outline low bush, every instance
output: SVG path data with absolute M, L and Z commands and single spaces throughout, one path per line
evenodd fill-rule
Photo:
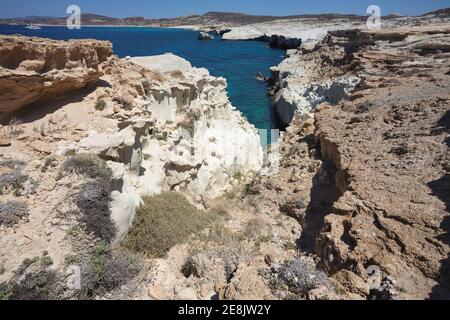
M 41 172 L 46 173 L 49 167 L 56 167 L 58 163 L 56 158 L 52 156 L 50 156 L 45 160 L 44 164 L 41 168 Z
M 111 199 L 112 186 L 110 181 L 102 180 L 92 181 L 82 184 L 79 191 L 75 197 L 75 201 L 82 214 L 80 221 L 84 229 L 88 232 L 92 232 L 98 237 L 109 242 L 113 240 L 116 233 L 116 229 L 111 217 L 109 207 L 109 203 Z
M 269 233 L 269 228 L 268 224 L 261 218 L 257 217 L 256 218 L 252 218 L 247 221 L 244 231 L 245 236 L 249 238 L 256 238 L 261 235 L 263 235 L 267 236 Z
M 51 266 L 52 264 L 53 266 L 53 261 L 51 257 L 46 254 L 44 255 L 40 258 L 40 263 L 43 268 L 46 268 Z
M 27 273 L 21 281 L 10 284 L 11 292 L 9 298 L 11 300 L 53 300 L 58 299 L 61 290 L 56 272 L 49 270 L 41 270 L 33 272 Z
M 0 205 L 0 225 L 11 226 L 16 224 L 24 217 L 28 216 L 29 212 L 27 204 L 24 202 L 14 201 L 10 201 Z
M 107 107 L 107 103 L 104 100 L 100 99 L 99 101 L 98 99 L 95 105 L 95 109 L 98 111 L 102 111 Z
M 0 167 L 5 167 L 11 169 L 19 169 L 25 166 L 25 162 L 24 162 L 20 160 L 4 160 L 0 161 Z
M 137 275 L 141 271 L 143 266 L 141 260 L 138 256 L 131 253 L 125 250 L 120 250 L 112 251 L 106 242 L 101 242 L 94 247 L 92 251 L 88 255 L 79 258 L 81 273 L 81 289 L 77 294 L 80 299 L 88 299 L 93 297 L 98 294 L 103 294 L 117 288 L 126 283 Z
M 0 284 L 0 301 L 8 300 L 11 298 L 12 294 L 12 288 L 10 283 L 8 282 L 3 282 L 1 283 Z
M 25 182 L 29 179 L 28 175 L 23 175 L 21 171 L 22 170 L 18 169 L 14 171 L 9 173 L 5 173 L 1 175 L 0 176 L 0 194 L 3 194 L 6 190 L 10 190 L 14 192 L 15 194 L 19 194 L 25 187 L 24 186 Z
M 110 215 L 109 204 L 111 197 L 111 193 L 113 189 L 111 180 L 112 172 L 104 160 L 92 155 L 76 155 L 66 159 L 62 167 L 60 175 L 63 173 L 75 173 L 93 179 L 81 185 L 78 192 L 75 196 L 75 202 L 82 214 L 80 221 L 87 232 L 92 232 L 98 237 L 109 242 L 113 240 L 116 233 L 116 229 Z
M 50 259 L 52 258 L 45 254 L 41 257 L 35 257 L 31 259 L 25 259 L 16 272 L 13 278 L 8 282 L 0 284 L 0 299 L 7 300 L 52 300 L 57 299 L 61 296 L 62 288 L 60 284 L 61 280 L 56 272 L 48 269 Z
M 124 241 L 124 245 L 132 251 L 156 257 L 164 257 L 171 248 L 176 245 L 185 242 L 190 235 L 199 233 L 217 217 L 213 213 L 200 211 L 186 200 L 181 194 L 175 193 L 164 193 L 157 196 L 144 197 L 144 204 L 137 210 L 133 225 L 129 233 Z
M 222 223 L 215 223 L 205 232 L 201 234 L 200 239 L 207 242 L 214 242 L 218 245 L 220 245 L 228 247 L 233 246 L 239 243 L 245 239 L 245 235 L 243 233 L 234 231 L 232 230 Z
M 73 156 L 66 159 L 61 169 L 61 173 L 74 173 L 86 176 L 93 179 L 97 179 L 110 180 L 112 175 L 111 169 L 107 166 L 106 162 L 96 156 L 87 154 Z
M 311 263 L 301 259 L 296 259 L 284 262 L 281 266 L 272 269 L 272 279 L 270 283 L 273 290 L 278 290 L 284 286 L 290 293 L 299 298 L 304 298 L 308 292 L 323 285 L 329 285 L 329 281 L 327 276 L 324 272 L 317 270 L 315 266 Z

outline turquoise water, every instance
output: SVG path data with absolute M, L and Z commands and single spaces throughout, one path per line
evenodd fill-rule
M 206 67 L 212 75 L 226 78 L 229 85 L 228 91 L 231 102 L 237 108 L 259 129 L 277 128 L 277 123 L 271 108 L 265 84 L 254 77 L 259 71 L 269 77 L 270 73 L 269 68 L 280 63 L 284 54 L 283 50 L 269 48 L 266 43 L 254 41 L 223 41 L 218 37 L 212 41 L 198 41 L 198 32 L 189 30 L 157 28 L 113 27 L 85 27 L 80 30 L 69 30 L 64 27 L 44 27 L 40 30 L 28 30 L 21 26 L 10 26 L 2 25 L 0 29 L 0 34 L 20 34 L 30 36 L 45 37 L 60 40 L 91 38 L 112 41 L 114 53 L 121 57 L 130 56 L 144 56 L 161 54 L 170 52 L 180 56 L 191 62 L 194 67 Z

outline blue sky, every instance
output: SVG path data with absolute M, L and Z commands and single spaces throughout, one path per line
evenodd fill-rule
M 413 15 L 420 14 L 440 8 L 450 7 L 450 0 L 435 0 L 431 1 L 419 0 L 374 0 L 368 1 L 360 0 L 257 0 L 157 0 L 39 0 L 0 0 L 0 18 L 17 17 L 33 15 L 56 16 L 66 16 L 65 12 L 67 5 L 78 4 L 84 13 L 95 13 L 115 17 L 144 16 L 149 18 L 170 17 L 193 14 L 201 14 L 211 11 L 241 12 L 254 14 L 283 15 L 288 15 L 310 13 L 351 13 L 364 14 L 368 5 L 375 4 L 380 6 L 383 14 L 395 13 Z

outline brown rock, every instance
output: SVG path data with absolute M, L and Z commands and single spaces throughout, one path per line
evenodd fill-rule
M 369 292 L 369 286 L 366 281 L 361 278 L 352 272 L 347 270 L 342 270 L 336 274 L 332 277 L 336 280 L 347 290 L 351 293 L 356 294 L 363 297 L 368 296 Z
M 395 44 L 374 48 L 364 47 L 363 34 L 355 33 L 349 41 L 358 41 L 361 47 L 352 62 L 352 66 L 360 66 L 358 76 L 365 79 L 364 86 L 354 100 L 342 102 L 339 106 L 319 108 L 315 116 L 316 136 L 319 140 L 322 158 L 330 163 L 330 167 L 322 167 L 322 177 L 327 176 L 334 186 L 335 197 L 329 201 L 329 207 L 312 208 L 308 216 L 322 215 L 322 225 L 316 229 L 310 228 L 312 220 L 304 225 L 304 234 L 315 234 L 316 251 L 328 268 L 335 272 L 341 270 L 336 276 L 346 287 L 359 294 L 368 294 L 361 278 L 367 277 L 367 266 L 373 265 L 382 270 L 383 276 L 392 276 L 402 288 L 402 295 L 408 298 L 450 297 L 450 290 L 444 279 L 450 252 L 450 243 L 441 236 L 449 232 L 445 222 L 449 214 L 449 195 L 441 190 L 449 190 L 449 172 L 450 154 L 448 150 L 448 119 L 450 99 L 450 79 L 444 73 L 450 62 L 433 58 L 450 38 L 450 30 L 448 26 L 379 31 L 369 36 L 376 39 L 387 39 Z M 411 42 L 404 39 L 410 36 L 420 36 L 421 41 Z M 326 191 L 318 187 L 314 198 Z M 372 75 L 385 75 L 389 73 L 394 80 Z M 344 37 L 350 34 L 341 33 L 334 35 Z
M 41 153 L 47 154 L 48 155 L 52 153 L 51 149 L 49 145 L 41 141 L 35 141 L 30 144 L 30 147 L 37 151 Z
M 67 92 L 80 89 L 96 81 L 100 78 L 99 64 L 105 61 L 112 53 L 112 46 L 110 42 L 93 40 L 73 40 L 68 42 L 19 36 L 8 36 L 0 35 L 0 114 L 14 111 L 34 102 L 63 94 Z
M 321 286 L 308 292 L 308 299 L 311 300 L 338 300 L 339 298 L 338 296 L 333 290 L 326 286 Z
M 270 289 L 265 282 L 263 278 L 258 274 L 258 267 L 241 265 L 230 283 L 220 290 L 219 295 L 222 299 L 231 300 L 266 300 L 275 299 Z
M 0 138 L 0 147 L 6 147 L 11 146 L 11 142 L 10 139 L 4 138 Z

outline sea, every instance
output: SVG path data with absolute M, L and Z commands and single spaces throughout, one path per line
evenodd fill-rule
M 192 30 L 175 28 L 123 27 L 83 27 L 79 30 L 70 30 L 66 27 L 46 26 L 39 30 L 32 30 L 26 29 L 22 26 L 0 25 L 0 34 L 19 34 L 29 36 L 44 37 L 59 40 L 80 39 L 87 38 L 112 41 L 113 47 L 113 52 L 120 57 L 157 55 L 171 52 L 186 59 L 195 67 L 203 67 L 208 69 L 211 75 L 226 78 L 228 83 L 228 95 L 232 104 L 258 129 L 278 129 L 278 123 L 271 107 L 271 102 L 267 94 L 266 84 L 262 81 L 256 79 L 256 75 L 260 72 L 266 76 L 270 76 L 270 67 L 277 65 L 283 60 L 284 50 L 270 48 L 266 43 L 255 41 L 223 41 L 221 36 L 215 36 L 215 40 L 207 41 L 198 41 L 198 32 Z

